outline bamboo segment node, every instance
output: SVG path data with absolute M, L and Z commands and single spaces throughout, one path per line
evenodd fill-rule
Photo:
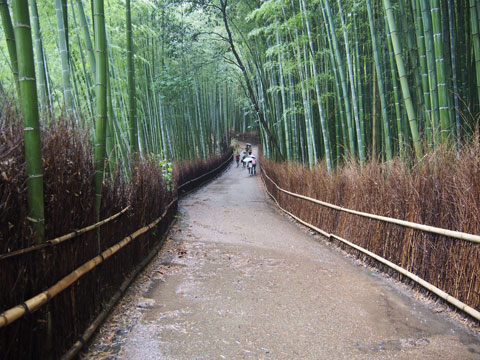
M 317 204 L 337 210 L 356 215 L 377 220 L 394 224 L 414 229 L 449 237 L 476 243 L 480 243 L 480 235 L 476 235 L 432 226 L 420 224 L 408 221 L 367 213 L 349 209 L 344 207 L 325 202 L 302 195 L 294 193 L 279 187 L 268 175 L 263 169 L 262 174 L 280 191 L 294 197 L 309 201 Z
M 353 243 L 334 234 L 329 233 L 301 219 L 280 206 L 279 202 L 277 200 L 268 190 L 263 175 L 262 180 L 266 192 L 274 201 L 281 210 L 299 222 L 324 236 L 330 240 L 335 239 L 376 260 L 389 267 L 412 280 L 423 287 L 469 315 L 476 320 L 480 320 L 480 312 L 464 303 L 416 275 L 401 267 L 378 255 Z M 267 179 L 281 191 L 283 190 L 266 174 L 263 169 L 262 174 L 264 174 Z M 294 194 L 285 191 L 288 194 Z

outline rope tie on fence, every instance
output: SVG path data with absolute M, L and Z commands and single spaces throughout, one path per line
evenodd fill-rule
M 84 336 L 79 336 L 75 338 L 74 341 L 75 342 L 80 342 L 82 346 L 82 347 L 86 344 L 86 340 L 82 337 Z
M 27 316 L 31 315 L 31 313 L 29 308 L 25 302 L 22 302 L 20 305 L 24 308 L 25 312 L 25 313 Z

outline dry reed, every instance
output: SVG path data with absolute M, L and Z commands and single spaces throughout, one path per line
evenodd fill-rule
M 262 166 L 277 184 L 284 189 L 323 201 L 355 210 L 473 234 L 480 234 L 480 152 L 479 137 L 475 136 L 472 142 L 458 150 L 437 149 L 413 167 L 408 167 L 404 161 L 396 159 L 386 164 L 372 160 L 363 167 L 352 163 L 330 174 L 321 167 L 310 170 L 298 164 L 276 163 L 262 158 Z M 381 222 L 327 208 L 304 200 L 293 198 L 279 191 L 266 181 L 268 188 L 284 208 L 302 219 L 328 232 L 333 233 L 381 256 L 415 274 L 476 309 L 480 310 L 480 245 Z M 385 271 L 392 271 L 350 248 L 339 246 Z
M 128 212 L 101 227 L 99 231 L 101 241 L 99 250 L 96 231 L 85 233 L 67 242 L 19 256 L 0 260 L 0 312 L 15 306 L 45 290 L 76 268 L 136 230 L 150 223 L 164 212 L 167 204 L 177 197 L 176 180 L 187 181 L 218 166 L 228 154 L 216 158 L 186 165 L 177 169 L 172 187 L 168 191 L 162 172 L 155 160 L 144 159 L 131 162 L 131 177 L 129 181 L 121 174 L 113 174 L 112 180 L 105 180 L 101 218 L 105 218 L 130 205 Z M 141 236 L 57 296 L 46 306 L 32 314 L 27 315 L 0 330 L 0 358 L 31 359 L 42 358 L 49 354 L 54 358 L 59 358 L 74 342 L 102 310 L 124 281 L 142 260 L 158 245 L 174 218 L 177 209 L 176 202 L 164 218 L 155 228 Z M 93 169 L 88 133 L 72 129 L 65 120 L 60 120 L 42 129 L 45 195 L 46 238 L 51 239 L 95 223 Z M 29 247 L 35 243 L 26 217 L 28 213 L 25 180 L 25 164 L 23 152 L 23 130 L 17 114 L 8 106 L 1 106 L 0 114 L 0 254 Z M 54 347 L 50 349 L 46 340 L 48 311 L 50 312 Z

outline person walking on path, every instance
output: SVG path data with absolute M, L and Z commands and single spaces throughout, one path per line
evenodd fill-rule
M 251 166 L 252 166 L 251 170 L 251 174 L 254 175 L 256 174 L 256 160 L 255 156 L 252 156 Z
M 237 167 L 239 167 L 240 158 L 240 154 L 238 152 L 235 157 L 236 161 Z

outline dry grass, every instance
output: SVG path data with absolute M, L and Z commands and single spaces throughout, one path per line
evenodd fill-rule
M 387 164 L 371 161 L 362 168 L 358 164 L 351 163 L 331 175 L 323 167 L 311 170 L 297 164 L 276 163 L 262 158 L 262 166 L 277 184 L 287 190 L 351 209 L 474 234 L 480 234 L 480 144 L 478 134 L 474 140 L 457 151 L 441 149 L 429 154 L 417 165 L 410 167 L 398 158 Z M 349 240 L 405 268 L 476 309 L 480 311 L 480 245 L 414 230 L 333 210 L 281 193 L 266 181 L 268 187 L 283 207 L 311 224 Z M 374 262 L 352 249 L 345 249 L 370 263 Z
M 213 156 L 208 159 L 201 159 L 194 161 L 185 161 L 174 167 L 175 183 L 179 186 L 206 173 L 207 172 L 218 167 L 228 159 L 232 154 L 233 148 L 229 147 L 222 155 Z M 182 192 L 187 192 L 209 179 L 205 177 L 192 182 L 182 188 Z M 228 167 L 228 163 L 224 165 Z M 212 173 L 212 177 L 216 175 Z
M 173 220 L 177 210 L 175 204 L 156 228 L 138 238 L 128 246 L 53 299 L 48 306 L 11 324 L 0 330 L 0 358 L 11 359 L 27 359 L 42 358 L 49 350 L 46 341 L 46 311 L 51 310 L 54 339 L 53 358 L 57 358 L 72 345 L 75 338 L 80 335 L 100 311 L 134 267 L 143 260 L 154 246 L 159 242 Z M 96 219 L 94 208 L 93 164 L 87 132 L 73 131 L 63 119 L 46 128 L 42 128 L 45 197 L 46 238 L 50 239 L 94 223 Z M 105 181 L 101 218 L 106 218 L 131 204 L 129 211 L 100 229 L 101 250 L 108 248 L 126 236 L 157 218 L 164 212 L 167 204 L 176 197 L 176 180 L 187 181 L 217 166 L 225 157 L 218 157 L 207 161 L 186 164 L 176 169 L 178 173 L 171 191 L 167 190 L 161 170 L 156 161 L 147 159 L 131 162 L 132 176 L 128 182 L 123 174 L 114 174 L 113 181 Z M 55 247 L 0 261 L 0 312 L 14 306 L 46 289 L 79 266 L 99 254 L 97 234 L 94 230 Z M 26 191 L 25 162 L 23 152 L 23 130 L 17 114 L 8 105 L 0 108 L 0 254 L 27 247 L 33 244 L 32 232 L 26 218 L 28 213 Z

